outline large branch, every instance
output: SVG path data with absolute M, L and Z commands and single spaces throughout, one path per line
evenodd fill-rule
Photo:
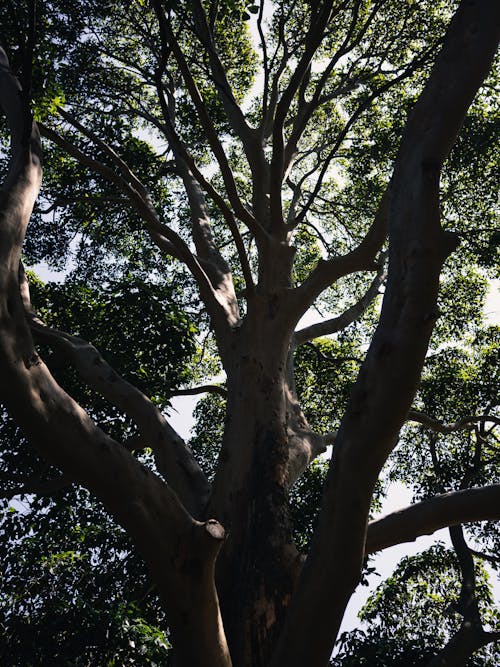
M 328 662 L 348 601 L 359 581 L 364 554 L 366 527 L 374 485 L 387 458 L 395 445 L 417 389 L 430 338 L 437 315 L 437 298 L 442 264 L 456 245 L 456 237 L 441 230 L 439 208 L 439 181 L 442 165 L 454 142 L 473 98 L 487 74 L 496 51 L 500 29 L 500 4 L 495 0 L 463 0 L 450 26 L 430 77 L 406 124 L 392 179 L 389 221 L 389 261 L 388 280 L 379 323 L 351 396 L 338 433 L 313 543 L 289 609 L 285 626 L 272 662 L 272 667 L 322 666 Z M 314 643 L 303 642 L 304 636 L 314 637 Z
M 457 491 L 443 494 L 407 507 L 369 523 L 366 538 L 365 553 L 368 554 L 388 548 L 395 545 L 416 540 L 419 536 L 432 534 L 436 531 L 446 527 L 472 522 L 500 520 L 500 484 L 490 486 Z
M 37 127 L 32 121 L 26 98 L 10 71 L 5 53 L 0 48 L 0 104 L 7 117 L 12 139 L 12 154 L 7 178 L 0 196 L 0 398 L 16 421 L 46 459 L 63 470 L 67 475 L 93 492 L 133 539 L 152 572 L 161 594 L 168 607 L 169 620 L 181 663 L 186 665 L 203 664 L 200 655 L 207 655 L 216 667 L 229 667 L 230 661 L 224 636 L 214 582 L 214 562 L 224 536 L 219 525 L 212 522 L 199 523 L 190 516 L 170 487 L 140 464 L 124 447 L 110 438 L 95 425 L 84 410 L 58 386 L 34 348 L 21 297 L 18 276 L 20 254 L 26 228 L 41 181 L 40 143 Z M 185 574 L 193 567 L 185 562 L 193 548 L 198 553 L 201 571 L 190 577 Z M 186 609 L 178 603 L 189 598 L 190 604 Z M 192 642 L 192 636 L 197 636 L 197 647 Z
M 184 505 L 194 516 L 200 516 L 209 496 L 210 488 L 206 477 L 187 446 L 171 426 L 154 403 L 138 389 L 121 377 L 105 360 L 96 348 L 85 340 L 47 326 L 35 314 L 30 304 L 27 280 L 25 278 L 21 284 L 21 292 L 25 309 L 31 328 L 35 335 L 50 346 L 59 348 L 74 364 L 83 380 L 112 404 L 131 418 L 138 427 L 142 441 L 153 450 L 158 470 L 177 494 Z

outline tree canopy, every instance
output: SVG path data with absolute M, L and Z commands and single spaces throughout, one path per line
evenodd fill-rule
M 0 19 L 0 102 L 6 121 L 0 128 L 0 398 L 5 408 L 0 419 L 2 660 L 14 665 L 171 664 L 193 667 L 326 665 L 339 638 L 333 665 L 497 665 L 500 630 L 489 578 L 499 564 L 498 396 L 500 327 L 485 321 L 484 304 L 491 280 L 498 277 L 498 45 L 500 10 L 494 0 L 443 2 L 380 0 L 258 0 L 6 1 Z M 345 608 L 357 584 L 373 571 L 372 554 L 447 526 L 451 541 L 405 559 L 373 593 L 361 613 L 365 629 L 337 636 Z M 171 426 L 173 396 L 200 394 L 189 442 Z M 411 506 L 380 519 L 380 506 L 392 482 L 402 482 L 414 492 Z M 61 272 L 55 283 L 36 275 L 39 265 Z

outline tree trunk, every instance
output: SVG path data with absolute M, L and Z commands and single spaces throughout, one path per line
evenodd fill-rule
M 277 300 L 269 296 L 257 295 L 244 323 L 233 335 L 232 358 L 226 368 L 228 376 L 228 403 L 226 428 L 209 513 L 217 517 L 228 530 L 228 538 L 219 556 L 217 582 L 228 641 L 233 659 L 238 666 L 259 667 L 267 664 L 278 636 L 292 591 L 297 563 L 297 553 L 292 541 L 287 509 L 287 472 L 288 448 L 285 376 L 290 330 L 276 308 Z

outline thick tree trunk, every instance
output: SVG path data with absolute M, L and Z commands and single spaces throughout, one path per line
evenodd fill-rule
M 288 455 L 287 410 L 285 395 L 285 374 L 290 331 L 277 309 L 275 298 L 260 295 L 256 297 L 253 306 L 241 327 L 234 332 L 233 357 L 227 366 L 228 380 L 228 404 L 226 428 L 209 513 L 217 517 L 228 530 L 228 538 L 219 557 L 217 582 L 229 645 L 235 664 L 242 667 L 258 667 L 268 664 L 271 652 L 279 633 L 293 588 L 297 557 L 292 541 L 287 511 L 287 469 Z

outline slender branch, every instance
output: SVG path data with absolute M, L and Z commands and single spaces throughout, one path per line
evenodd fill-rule
M 38 208 L 37 212 L 43 215 L 46 215 L 52 212 L 58 208 L 65 207 L 71 204 L 77 203 L 90 204 L 103 204 L 107 203 L 130 204 L 129 198 L 123 197 L 116 195 L 86 195 L 81 197 L 63 198 L 58 198 L 55 200 L 47 208 L 43 209 Z
M 158 70 L 157 89 L 163 116 L 165 123 L 161 128 L 168 140 L 172 150 L 189 199 L 194 232 L 193 236 L 198 252 L 202 252 L 203 256 L 214 263 L 225 279 L 225 290 L 227 294 L 228 304 L 235 312 L 235 317 L 239 318 L 238 308 L 229 267 L 216 247 L 212 235 L 203 194 L 200 190 L 200 185 L 217 205 L 227 223 L 235 244 L 246 285 L 249 292 L 254 289 L 253 279 L 246 250 L 233 213 L 222 197 L 201 173 L 176 131 L 172 119 L 172 111 L 163 93 L 161 86 L 161 71 Z
M 88 167 L 116 185 L 125 194 L 129 197 L 132 203 L 145 222 L 152 239 L 157 245 L 185 263 L 195 279 L 198 285 L 202 299 L 210 315 L 224 328 L 229 324 L 234 323 L 234 315 L 220 299 L 213 288 L 209 278 L 198 260 L 181 237 L 169 227 L 160 221 L 149 196 L 144 196 L 122 177 L 105 164 L 88 156 L 69 141 L 53 130 L 39 122 L 42 135 L 49 139 L 82 164 Z
M 295 291 L 295 298 L 301 316 L 325 288 L 340 278 L 351 273 L 365 270 L 372 271 L 380 268 L 375 262 L 376 255 L 381 249 L 386 237 L 389 205 L 389 195 L 387 191 L 381 200 L 373 222 L 364 239 L 355 249 L 345 255 L 327 260 L 320 260 L 315 268 L 308 277 Z
M 196 33 L 208 56 L 213 80 L 215 84 L 231 127 L 242 142 L 246 154 L 250 162 L 254 161 L 255 152 L 258 145 L 255 139 L 255 132 L 248 124 L 242 111 L 236 100 L 229 82 L 223 65 L 218 54 L 212 30 L 208 22 L 204 9 L 200 0 L 192 0 L 191 5 Z
M 219 165 L 228 197 L 237 217 L 242 220 L 254 234 L 259 235 L 263 230 L 255 219 L 241 201 L 230 165 L 219 137 L 210 117 L 204 101 L 183 54 L 172 30 L 169 22 L 161 6 L 160 0 L 153 0 L 155 12 L 159 23 L 162 48 L 166 50 L 171 49 L 178 65 L 208 141 Z
M 262 53 L 263 62 L 262 63 L 264 75 L 262 99 L 262 123 L 267 116 L 269 93 L 269 82 L 270 72 L 269 59 L 267 50 L 267 46 L 262 26 L 264 8 L 265 4 L 265 0 L 260 0 L 259 7 L 259 11 L 257 19 L 257 29 L 259 36 Z
M 309 326 L 295 332 L 293 340 L 294 346 L 298 346 L 319 337 L 333 334 L 344 329 L 361 317 L 361 316 L 379 293 L 379 289 L 386 279 L 386 268 L 382 260 L 380 269 L 365 294 L 352 306 L 345 311 L 339 316 Z
M 419 423 L 433 431 L 438 433 L 447 434 L 462 430 L 473 430 L 476 424 L 481 423 L 491 423 L 497 426 L 500 426 L 500 418 L 490 415 L 470 415 L 448 424 L 440 421 L 429 416 L 424 413 L 414 410 L 410 410 L 408 414 L 408 420 Z
M 401 543 L 413 541 L 422 535 L 431 534 L 443 528 L 464 523 L 483 521 L 500 520 L 500 484 L 451 492 L 417 503 L 383 517 L 368 524 L 365 552 L 367 554 L 382 550 Z
M 68 112 L 62 108 L 58 108 L 58 113 L 64 120 L 93 142 L 119 169 L 128 183 L 140 194 L 143 199 L 147 199 L 149 195 L 147 189 L 144 185 L 126 163 L 111 146 L 101 139 L 97 134 L 81 123 Z
M 488 561 L 494 565 L 500 564 L 500 556 L 496 556 L 492 554 L 488 554 L 480 551 L 475 550 L 469 547 L 469 549 L 472 555 L 477 558 Z
M 361 40 L 363 35 L 369 26 L 379 8 L 380 3 L 376 3 L 369 16 L 363 29 L 359 33 L 356 39 L 352 44 L 349 43 L 355 29 L 359 15 L 359 10 L 361 2 L 357 0 L 353 6 L 351 20 L 344 40 L 324 69 L 315 87 L 311 98 L 307 103 L 304 98 L 302 104 L 300 104 L 295 118 L 293 122 L 293 127 L 284 152 L 284 167 L 285 173 L 289 166 L 297 146 L 297 144 L 314 112 L 325 100 L 320 96 L 331 74 L 341 57 L 350 51 Z M 341 91 L 335 91 L 329 98 L 330 100 Z M 350 89 L 343 85 L 342 91 Z M 351 85 L 355 85 L 354 81 Z
M 429 49 L 423 55 L 416 59 L 401 73 L 378 88 L 367 97 L 356 109 L 347 121 L 331 147 L 327 157 L 323 160 L 321 169 L 313 189 L 306 202 L 297 216 L 295 224 L 298 224 L 305 216 L 310 209 L 321 189 L 323 182 L 331 163 L 348 134 L 350 130 L 375 100 L 394 86 L 412 74 L 418 67 L 424 63 L 435 50 L 435 45 Z
M 324 361 L 331 365 L 339 365 L 349 361 L 353 361 L 359 364 L 363 363 L 363 359 L 355 356 L 349 356 L 333 357 L 323 352 L 313 342 L 307 341 L 303 344 L 313 349 L 317 356 L 319 361 Z
M 446 644 L 429 663 L 428 667 L 464 667 L 468 664 L 471 657 L 478 649 L 500 637 L 500 632 L 491 634 L 485 632 L 482 623 L 476 593 L 476 580 L 473 556 L 465 541 L 461 525 L 453 525 L 449 530 L 452 543 L 458 560 L 462 578 L 461 588 L 459 598 L 453 606 L 455 611 L 462 615 L 463 619 L 459 628 Z
M 182 389 L 177 389 L 169 395 L 173 397 L 179 396 L 196 395 L 203 393 L 211 393 L 218 394 L 224 397 L 228 396 L 227 395 L 227 391 L 224 387 L 217 385 L 202 385 L 197 387 Z
M 273 128 L 273 149 L 270 173 L 270 206 L 272 230 L 279 233 L 284 225 L 282 207 L 281 188 L 284 176 L 284 164 L 285 154 L 283 133 L 285 120 L 295 95 L 306 73 L 309 69 L 313 56 L 323 40 L 325 28 L 332 15 L 333 0 L 327 0 L 319 7 L 317 17 L 311 19 L 311 23 L 304 41 L 304 52 L 299 60 L 287 86 L 276 106 Z M 337 11 L 338 13 L 343 5 L 338 4 Z

